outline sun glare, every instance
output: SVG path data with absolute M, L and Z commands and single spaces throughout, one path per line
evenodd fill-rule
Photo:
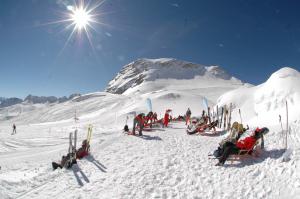
M 68 5 L 66 6 L 67 12 L 63 12 L 65 18 L 61 20 L 52 22 L 43 25 L 56 24 L 65 24 L 65 28 L 64 29 L 62 29 L 66 31 L 71 30 L 70 34 L 65 44 L 60 53 L 63 51 L 69 42 L 73 37 L 76 33 L 78 35 L 77 39 L 81 39 L 84 34 L 87 38 L 91 46 L 94 48 L 92 42 L 92 32 L 97 32 L 95 25 L 107 25 L 102 22 L 100 22 L 99 17 L 104 13 L 101 13 L 97 12 L 97 8 L 101 6 L 106 1 L 104 0 L 98 0 L 94 2 L 96 2 L 93 6 L 91 2 L 92 1 L 80 0 L 73 0 L 74 4 L 72 5 Z
M 90 24 L 92 21 L 91 17 L 93 17 L 83 8 L 76 8 L 72 11 L 71 18 L 74 24 L 76 29 L 79 31 L 80 31 L 87 28 L 87 26 L 90 26 Z

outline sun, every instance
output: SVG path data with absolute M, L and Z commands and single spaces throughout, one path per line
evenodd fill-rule
M 65 48 L 75 35 L 78 35 L 74 38 L 78 39 L 82 39 L 84 35 L 85 35 L 89 42 L 92 48 L 94 49 L 92 41 L 92 32 L 98 32 L 95 25 L 107 26 L 108 24 L 101 22 L 100 16 L 105 13 L 99 12 L 98 8 L 102 6 L 106 0 L 95 0 L 96 3 L 92 4 L 92 0 L 89 1 L 85 0 L 73 0 L 73 4 L 66 5 L 66 11 L 62 12 L 63 16 L 64 17 L 60 20 L 40 25 L 61 24 L 65 25 L 63 31 L 70 31 L 68 38 L 59 54 L 61 54 Z
M 92 20 L 92 15 L 90 15 L 88 11 L 82 7 L 77 8 L 73 9 L 71 15 L 70 13 L 70 18 L 75 26 L 75 28 L 79 31 L 81 31 L 83 29 L 87 30 L 87 26 L 91 26 Z

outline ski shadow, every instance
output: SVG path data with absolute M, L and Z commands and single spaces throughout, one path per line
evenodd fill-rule
M 90 162 L 93 163 L 99 170 L 105 173 L 108 172 L 106 170 L 107 168 L 101 163 L 97 160 L 91 155 L 89 155 L 85 158 Z
M 143 135 L 141 136 L 136 136 L 145 140 L 153 140 L 162 141 L 162 139 L 158 136 Z
M 78 185 L 83 186 L 84 186 L 84 184 L 82 180 L 82 179 L 87 183 L 89 183 L 90 182 L 86 175 L 85 174 L 78 165 L 79 164 L 74 164 L 71 169 L 72 169 L 74 175 L 77 181 Z M 81 176 L 78 175 L 80 174 Z
M 237 164 L 227 164 L 223 166 L 227 167 L 234 167 L 241 168 L 245 166 L 248 166 L 263 162 L 264 161 L 269 158 L 272 159 L 278 159 L 282 157 L 285 151 L 284 149 L 271 149 L 273 150 L 265 151 L 260 151 L 260 153 L 258 157 L 252 156 L 244 156 L 240 159 L 233 162 L 239 161 L 238 162 Z M 229 159 L 228 162 L 230 161 Z

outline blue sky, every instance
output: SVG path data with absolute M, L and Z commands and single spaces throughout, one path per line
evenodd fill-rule
M 95 25 L 95 30 L 91 31 L 92 48 L 84 34 L 81 38 L 73 37 L 65 48 L 64 47 L 71 30 L 64 30 L 67 23 L 43 25 L 46 23 L 64 19 L 64 13 L 68 11 L 65 5 L 72 5 L 74 0 L 0 0 L 0 96 L 9 97 L 13 96 L 24 97 L 29 94 L 62 96 L 77 92 L 84 93 L 103 90 L 108 83 L 124 65 L 136 59 L 145 57 L 150 58 L 170 57 L 208 65 L 219 65 L 236 77 L 246 82 L 257 84 L 264 82 L 270 74 L 283 66 L 291 66 L 300 71 L 300 14 L 299 10 L 300 1 L 294 0 L 232 0 L 228 1 L 220 0 L 108 0 L 98 7 L 96 13 L 103 13 L 96 18 L 107 25 Z M 91 0 L 91 5 L 98 2 Z

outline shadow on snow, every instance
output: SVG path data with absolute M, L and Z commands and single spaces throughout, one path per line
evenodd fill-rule
M 285 151 L 284 149 L 271 149 L 273 150 L 266 151 L 262 151 L 258 157 L 252 156 L 245 156 L 237 160 L 240 163 L 234 164 L 226 164 L 225 167 L 237 167 L 242 168 L 240 167 L 248 166 L 263 162 L 264 161 L 269 158 L 272 159 L 278 159 L 282 157 Z M 226 161 L 229 162 L 230 160 Z

